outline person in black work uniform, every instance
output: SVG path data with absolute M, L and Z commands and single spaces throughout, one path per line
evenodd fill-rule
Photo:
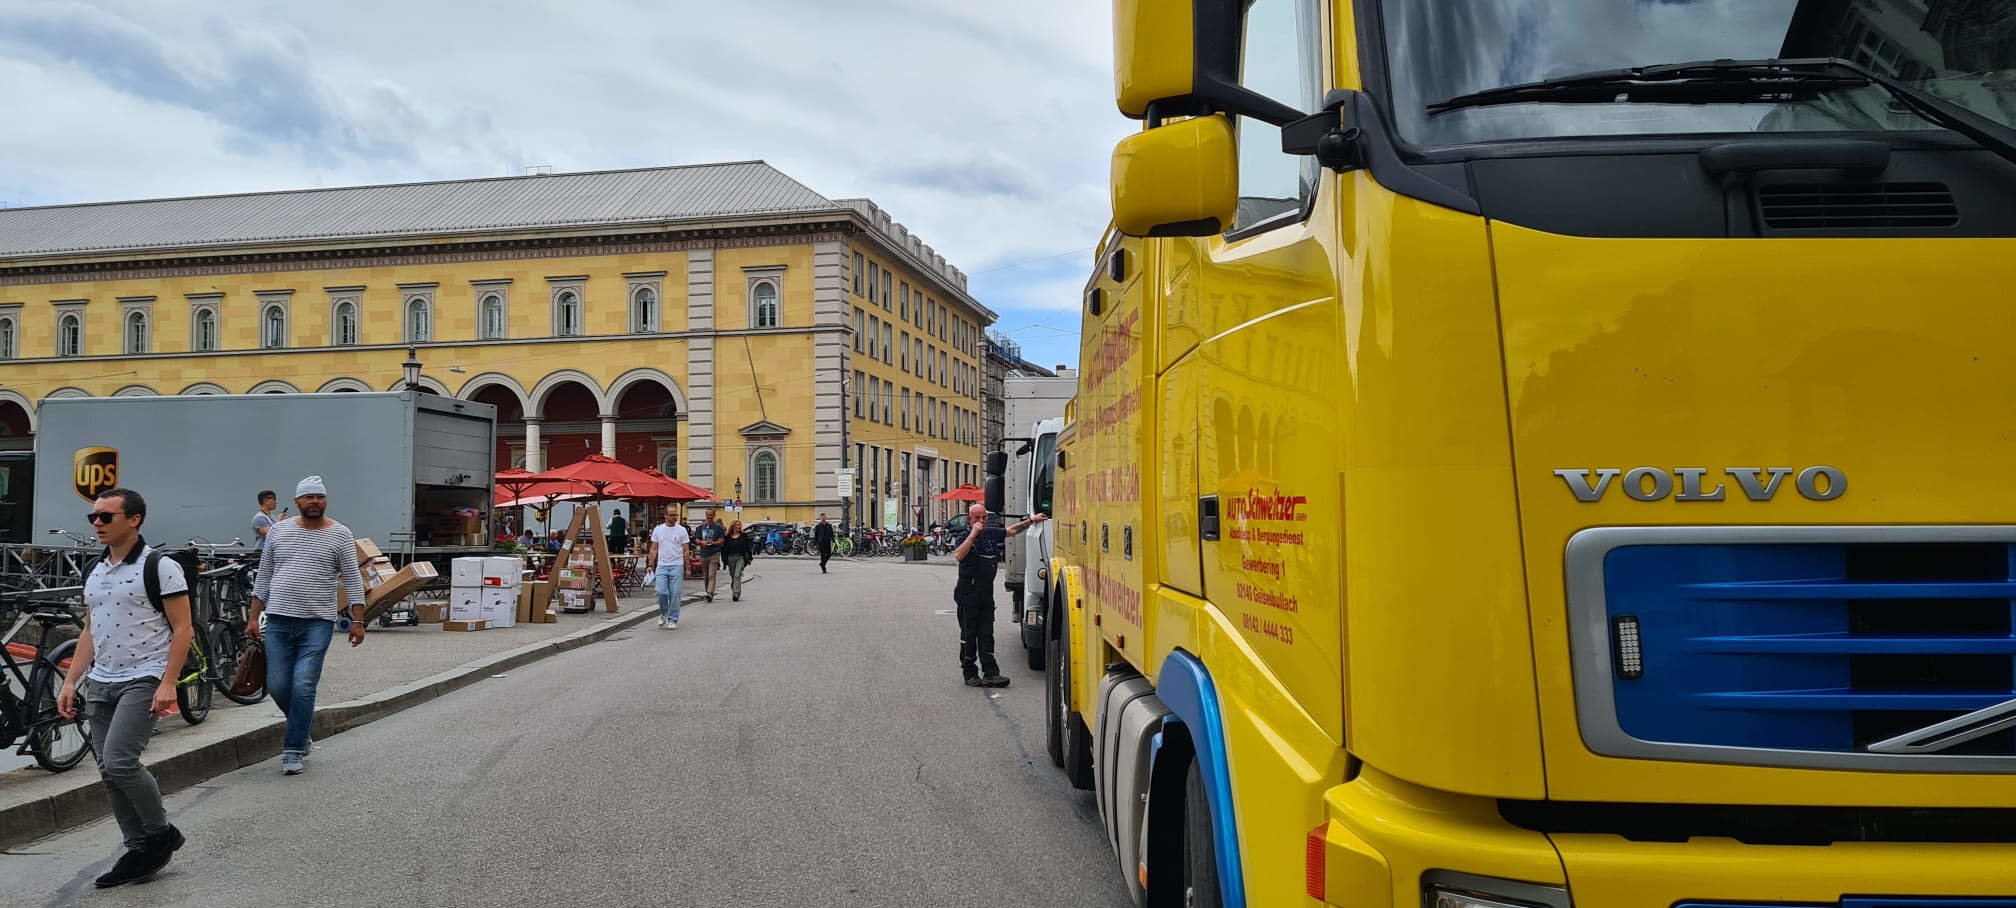
M 819 562 L 822 573 L 827 573 L 827 564 L 830 559 L 834 544 L 834 529 L 828 521 L 827 516 L 822 513 L 814 529 L 814 543 L 819 556 Z
M 959 564 L 954 598 L 961 636 L 960 659 L 966 685 L 976 687 L 1007 687 L 1011 681 L 1000 674 L 994 655 L 993 628 L 995 622 L 993 588 L 998 563 L 1001 558 L 1007 537 L 1019 534 L 1030 526 L 1048 520 L 1047 515 L 1038 513 L 1007 527 L 990 525 L 984 505 L 974 504 L 968 511 L 967 528 L 955 544 L 953 555 Z

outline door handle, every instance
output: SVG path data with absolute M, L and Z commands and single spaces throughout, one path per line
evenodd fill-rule
M 1206 541 L 1216 541 L 1220 539 L 1219 498 L 1215 495 L 1199 497 L 1199 527 L 1200 537 Z

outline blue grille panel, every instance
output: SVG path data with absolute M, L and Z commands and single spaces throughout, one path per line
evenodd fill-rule
M 1643 654 L 1643 676 L 1612 681 L 1617 725 L 1632 738 L 1659 743 L 1855 753 L 1867 744 L 2016 697 L 2016 546 L 2002 543 L 1628 544 L 1608 552 L 1603 561 L 1604 602 L 1611 622 L 1627 615 L 1636 620 Z M 2016 734 L 2000 733 L 1964 745 L 1954 753 L 2001 754 L 2016 752 Z

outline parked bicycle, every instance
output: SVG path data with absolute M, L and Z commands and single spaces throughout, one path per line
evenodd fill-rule
M 260 702 L 267 696 L 263 677 L 256 678 L 257 688 L 248 694 L 233 693 L 232 687 L 239 665 L 250 650 L 246 629 L 249 615 L 255 562 L 248 560 L 232 560 L 220 566 L 200 571 L 192 588 L 192 607 L 200 617 L 198 639 L 203 641 L 210 665 L 208 677 L 215 690 L 233 702 L 248 705 Z M 202 547 L 192 541 L 192 547 Z
M 33 646 L 8 642 L 0 643 L 0 749 L 21 741 L 17 754 L 33 757 L 38 764 L 53 773 L 72 769 L 90 748 L 81 710 L 74 719 L 64 719 L 57 711 L 57 699 L 77 644 L 75 636 L 56 640 L 58 629 L 80 624 L 76 613 L 67 607 L 48 607 L 26 612 L 0 641 L 9 641 L 31 620 L 41 625 L 40 642 Z M 34 601 L 22 596 L 0 604 L 0 611 L 11 605 L 26 609 Z

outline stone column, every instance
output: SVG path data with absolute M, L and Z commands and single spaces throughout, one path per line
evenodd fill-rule
M 525 445 L 526 469 L 530 472 L 537 473 L 545 471 L 545 466 L 541 436 L 541 419 L 527 416 L 524 420 L 525 426 Z
M 612 414 L 605 414 L 600 417 L 601 423 L 601 452 L 605 457 L 616 458 L 616 417 Z

